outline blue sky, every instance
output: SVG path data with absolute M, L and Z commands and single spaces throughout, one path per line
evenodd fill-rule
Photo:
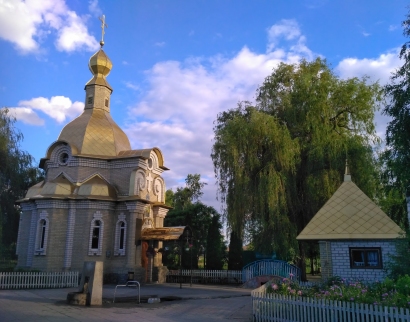
M 171 169 L 164 175 L 168 188 L 180 187 L 188 173 L 200 173 L 207 184 L 203 201 L 219 210 L 212 164 L 210 157 L 213 135 L 213 122 L 219 112 L 235 107 L 239 100 L 252 100 L 257 87 L 279 62 L 296 63 L 303 58 L 310 60 L 318 56 L 326 58 L 338 76 L 343 78 L 367 75 L 383 84 L 387 82 L 392 71 L 399 66 L 398 49 L 406 40 L 402 34 L 401 22 L 407 13 L 408 2 L 400 0 L 206 0 L 144 0 L 94 1 L 76 0 L 0 0 L 0 106 L 9 107 L 18 120 L 17 125 L 25 137 L 22 147 L 39 161 L 44 155 L 49 145 L 56 140 L 63 126 L 81 113 L 84 105 L 84 85 L 92 77 L 87 65 L 90 56 L 99 49 L 101 34 L 99 16 L 105 13 L 107 25 L 104 50 L 113 62 L 113 68 L 107 79 L 114 90 L 111 101 L 111 112 L 115 120 L 128 134 L 133 149 L 157 146 L 164 152 L 165 165 Z M 387 119 L 378 115 L 376 120 L 378 133 L 383 136 Z

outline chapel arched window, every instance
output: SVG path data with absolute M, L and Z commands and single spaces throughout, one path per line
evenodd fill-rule
M 124 249 L 125 243 L 124 245 L 125 239 L 124 241 L 125 235 L 125 223 L 123 222 L 121 222 L 120 231 L 120 237 L 119 250 L 124 250 Z
M 101 224 L 99 220 L 98 220 L 94 222 L 94 225 L 92 235 L 92 242 L 91 249 L 98 249 L 99 247 L 100 232 L 100 228 Z
M 35 249 L 34 251 L 35 255 L 46 255 L 48 236 L 49 225 L 46 212 L 42 212 L 39 219 L 37 223 L 37 228 L 35 244 Z
M 90 231 L 89 248 L 88 255 L 92 256 L 95 255 L 101 255 L 102 253 L 103 235 L 104 227 L 104 223 L 102 219 L 102 214 L 98 211 L 94 216 L 94 218 L 91 223 Z
M 126 247 L 126 240 L 127 224 L 125 220 L 125 216 L 122 214 L 120 214 L 118 220 L 116 224 L 115 235 L 114 252 L 115 256 L 123 256 L 125 255 Z

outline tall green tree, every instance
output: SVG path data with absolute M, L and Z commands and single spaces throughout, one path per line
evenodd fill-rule
M 20 208 L 15 203 L 16 200 L 23 198 L 29 187 L 37 182 L 41 174 L 36 168 L 32 166 L 33 160 L 32 156 L 26 152 L 22 150 L 20 145 L 23 139 L 23 135 L 15 126 L 16 119 L 10 115 L 9 110 L 1 107 L 0 112 L 0 245 L 3 250 L 7 249 L 11 252 L 16 242 L 19 222 Z
M 201 181 L 200 182 L 201 178 L 200 174 L 188 174 L 185 180 L 185 187 L 178 187 L 174 193 L 172 189 L 166 190 L 166 203 L 171 206 L 178 210 L 191 206 L 194 202 L 198 201 L 203 194 L 202 188 L 207 184 Z
M 221 233 L 222 226 L 220 220 L 220 215 L 216 215 L 212 217 L 211 224 L 208 231 L 207 237 L 206 260 L 206 269 L 215 270 L 220 270 L 223 268 L 225 256 L 226 247 L 223 240 L 223 236 Z
M 243 254 L 242 256 L 243 248 L 243 244 L 242 240 L 238 234 L 234 231 L 232 231 L 230 235 L 230 239 L 228 257 L 228 269 L 231 270 L 242 270 L 243 264 Z
M 207 240 L 207 235 L 213 216 L 218 216 L 217 211 L 212 207 L 207 206 L 199 202 L 196 202 L 188 207 L 178 210 L 177 209 L 169 211 L 164 221 L 164 225 L 168 227 L 177 226 L 190 226 L 193 232 L 194 240 L 192 246 L 193 268 L 198 268 L 198 262 L 199 258 L 202 254 L 202 247 L 206 248 Z M 190 255 L 184 254 L 182 262 L 184 268 L 190 268 Z M 167 264 L 165 260 L 164 264 Z
M 402 276 L 409 275 L 410 273 L 410 258 L 409 254 L 410 244 L 410 231 L 406 231 L 404 235 L 396 239 L 396 246 L 395 244 L 396 252 L 389 255 L 389 260 L 383 265 L 389 277 L 395 280 Z
M 165 198 L 165 204 L 171 207 L 174 207 L 174 193 L 172 189 L 168 189 L 167 191 L 166 189 Z
M 381 89 L 377 83 L 369 85 L 367 79 L 354 78 L 342 80 L 335 75 L 324 60 L 318 58 L 311 62 L 303 60 L 297 65 L 280 64 L 258 89 L 256 103 L 241 102 L 236 109 L 229 110 L 218 115 L 214 129 L 215 135 L 212 156 L 221 199 L 226 202 L 227 223 L 238 233 L 246 227 L 253 227 L 253 242 L 256 250 L 268 253 L 275 251 L 279 258 L 289 260 L 297 258 L 303 262 L 306 254 L 304 243 L 296 243 L 296 236 L 341 184 L 347 154 L 354 182 L 370 197 L 374 197 L 377 189 L 377 169 L 371 145 L 378 141 L 373 120 L 375 111 L 382 100 Z
M 386 133 L 386 149 L 380 158 L 384 163 L 384 170 L 382 178 L 385 188 L 385 193 L 383 203 L 384 210 L 397 222 L 403 227 L 408 228 L 407 211 L 405 197 L 410 195 L 410 170 L 409 166 L 410 162 L 410 90 L 409 86 L 410 78 L 410 42 L 406 41 L 400 49 L 399 57 L 403 63 L 392 75 L 389 83 L 384 87 L 387 97 L 387 103 L 383 111 L 384 114 L 391 117 L 391 121 L 388 123 Z M 406 18 L 402 23 L 404 37 L 410 37 L 410 14 L 408 13 Z
M 164 221 L 164 225 L 169 227 L 174 226 L 190 226 L 193 232 L 194 238 L 190 252 L 185 252 L 185 244 L 182 259 L 182 266 L 185 268 L 190 268 L 191 262 L 191 251 L 193 259 L 192 262 L 194 268 L 198 268 L 198 262 L 199 258 L 203 253 L 203 249 L 207 249 L 208 233 L 214 217 L 220 220 L 220 216 L 214 208 L 203 204 L 199 200 L 203 193 L 202 190 L 206 183 L 201 182 L 200 174 L 188 174 L 185 183 L 185 187 L 178 187 L 175 192 L 168 190 L 167 194 L 170 204 L 175 208 L 169 211 Z M 172 265 L 166 260 L 169 254 L 165 254 L 164 265 Z M 223 237 L 222 234 L 218 241 L 222 238 L 223 243 Z M 172 253 L 170 257 L 175 257 Z

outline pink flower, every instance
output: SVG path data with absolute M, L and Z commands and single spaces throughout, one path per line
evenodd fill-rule
M 275 291 L 276 290 L 278 289 L 278 285 L 277 284 L 273 284 L 272 287 Z
M 300 296 L 302 295 L 302 291 L 300 290 L 296 293 Z

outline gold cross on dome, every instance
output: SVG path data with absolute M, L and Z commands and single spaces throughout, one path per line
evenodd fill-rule
M 102 38 L 100 42 L 101 48 L 104 44 L 104 35 L 105 33 L 104 28 L 107 27 L 108 29 L 108 26 L 105 21 L 105 15 L 102 15 L 102 17 L 99 17 L 99 21 L 100 20 L 102 24 L 101 23 L 102 33 Z

